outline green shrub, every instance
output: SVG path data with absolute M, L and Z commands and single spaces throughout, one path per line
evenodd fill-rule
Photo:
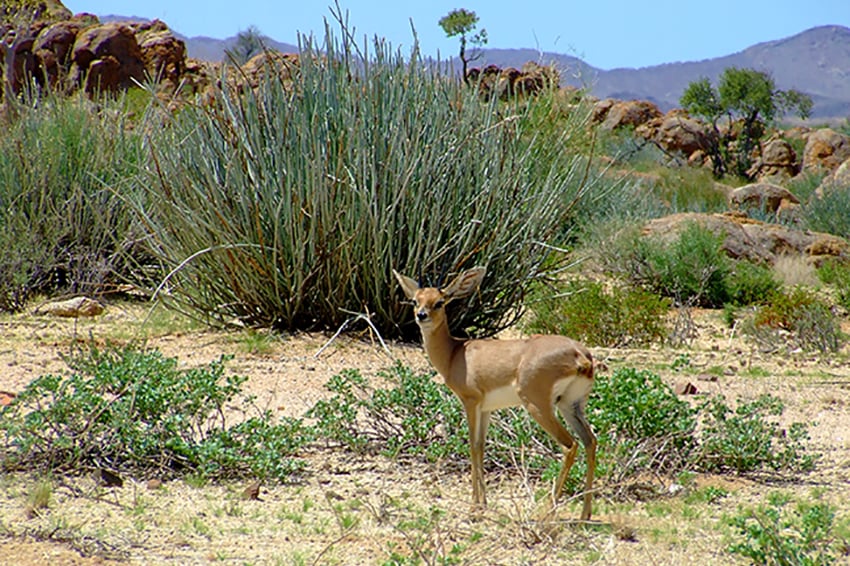
M 540 297 L 532 304 L 533 318 L 528 325 L 529 332 L 560 334 L 570 336 L 590 346 L 627 347 L 637 347 L 663 341 L 668 336 L 665 321 L 670 305 L 670 301 L 639 288 L 614 286 L 607 289 L 602 283 L 590 281 L 572 281 L 558 287 L 555 298 Z
M 615 274 L 619 275 L 660 295 L 672 298 L 678 305 L 699 306 L 719 308 L 730 299 L 727 278 L 731 268 L 730 261 L 721 249 L 723 239 L 695 222 L 688 224 L 676 237 L 669 242 L 659 237 L 645 237 L 637 231 L 625 231 L 603 255 L 604 268 Z
M 745 557 L 757 565 L 822 566 L 844 563 L 850 554 L 847 525 L 836 522 L 836 508 L 824 502 L 802 502 L 792 505 L 790 499 L 772 496 L 768 504 L 743 510 L 728 520 L 739 540 L 728 547 L 729 552 Z
M 460 455 L 467 436 L 462 407 L 445 386 L 434 381 L 432 373 L 417 374 L 408 367 L 398 363 L 389 369 L 378 373 L 378 379 L 388 382 L 390 388 L 373 388 L 358 370 L 346 370 L 332 377 L 325 387 L 334 394 L 330 399 L 318 401 L 307 413 L 307 417 L 314 419 L 318 437 L 340 444 L 356 452 L 375 450 L 393 458 L 401 454 L 424 455 L 430 461 L 449 459 Z
M 742 306 L 763 304 L 769 301 L 780 290 L 781 284 L 775 275 L 773 270 L 768 267 L 757 265 L 744 260 L 735 262 L 732 268 L 727 274 L 726 285 L 728 289 L 729 301 L 736 306 Z
M 97 294 L 127 279 L 133 263 L 144 263 L 135 243 L 143 237 L 123 200 L 133 198 L 132 176 L 144 160 L 143 136 L 128 127 L 120 113 L 113 113 L 118 101 L 101 100 L 102 112 L 95 112 L 92 103 L 83 97 L 66 99 L 58 96 L 48 96 L 31 105 L 16 104 L 17 114 L 0 137 L 0 245 L 4 252 L 0 257 L 0 311 L 17 312 L 36 294 L 63 292 Z M 137 258 L 128 264 L 127 255 Z
M 741 473 L 809 470 L 816 457 L 805 450 L 806 426 L 794 424 L 784 439 L 772 419 L 782 414 L 781 403 L 764 401 L 740 405 L 734 416 L 721 397 L 695 408 L 678 397 L 655 373 L 623 367 L 610 375 L 598 374 L 586 413 L 599 441 L 597 476 L 616 486 L 647 472 L 676 474 L 689 470 L 734 470 Z M 418 374 L 400 363 L 376 376 L 388 386 L 372 387 L 357 370 L 345 370 L 326 384 L 334 396 L 316 403 L 307 416 L 315 420 L 316 437 L 359 453 L 377 452 L 389 457 L 412 456 L 434 461 L 459 463 L 468 453 L 468 432 L 461 404 L 444 384 L 434 380 L 432 373 Z M 561 468 L 561 448 L 521 407 L 493 412 L 485 452 L 485 468 L 513 470 L 519 465 L 531 477 L 554 478 Z M 579 489 L 587 466 L 583 458 L 578 458 L 567 489 Z M 696 432 L 699 419 L 708 421 L 701 438 Z
M 847 338 L 840 328 L 839 321 L 828 305 L 811 291 L 802 287 L 795 287 L 788 291 L 780 291 L 772 295 L 769 303 L 758 307 L 752 317 L 744 327 L 745 333 L 758 344 L 767 349 L 775 349 L 783 345 L 808 351 L 836 352 L 845 344 Z
M 836 260 L 824 262 L 817 270 L 817 274 L 823 282 L 834 287 L 836 291 L 838 304 L 850 311 L 850 264 Z
M 708 471 L 746 473 L 765 471 L 806 471 L 813 467 L 816 457 L 807 451 L 805 444 L 808 440 L 808 426 L 804 423 L 794 423 L 782 430 L 776 420 L 784 413 L 784 404 L 777 397 L 765 395 L 754 401 L 739 403 L 734 412 L 725 402 L 723 396 L 710 398 L 700 411 L 706 416 L 696 463 L 699 467 Z
M 409 307 L 401 303 L 391 267 L 429 284 L 439 284 L 463 268 L 482 263 L 489 269 L 477 304 L 457 303 L 451 320 L 454 329 L 490 333 L 512 324 L 522 313 L 522 299 L 531 286 L 561 261 L 551 246 L 582 212 L 588 190 L 599 176 L 580 153 L 588 147 L 585 125 L 589 111 L 578 108 L 565 116 L 556 106 L 557 92 L 508 103 L 482 102 L 478 95 L 414 53 L 406 57 L 377 40 L 371 53 L 355 46 L 347 29 L 339 42 L 329 30 L 321 50 L 306 43 L 291 81 L 271 71 L 255 90 L 241 91 L 224 82 L 211 105 L 188 107 L 151 140 L 157 167 L 149 167 L 139 182 L 151 192 L 136 208 L 151 232 L 150 250 L 172 272 L 164 283 L 171 305 L 219 323 L 233 319 L 290 329 L 337 328 L 355 312 L 368 312 L 383 336 L 418 337 Z M 543 133 L 536 128 L 545 122 L 551 126 Z
M 695 446 L 696 413 L 688 403 L 678 398 L 671 388 L 662 382 L 658 375 L 648 371 L 624 368 L 616 371 L 610 376 L 598 375 L 588 405 L 588 416 L 600 439 L 600 445 L 607 447 L 600 452 L 613 451 L 604 457 L 620 462 L 617 475 L 621 477 L 649 470 L 676 472 L 681 470 Z
M 68 360 L 72 372 L 61 375 L 44 375 L 31 382 L 0 415 L 0 431 L 4 440 L 3 467 L 7 469 L 44 469 L 63 472 L 77 472 L 102 467 L 134 473 L 196 474 L 213 479 L 250 474 L 263 478 L 283 479 L 302 467 L 302 463 L 292 457 L 297 449 L 310 439 L 310 432 L 299 420 L 286 419 L 273 425 L 271 414 L 263 411 L 228 428 L 225 422 L 226 407 L 239 397 L 245 377 L 224 374 L 225 357 L 204 367 L 182 370 L 177 368 L 177 360 L 153 351 L 111 347 L 101 351 L 96 349 Z M 252 398 L 239 399 L 241 404 L 251 404 Z
M 434 380 L 432 374 L 417 374 L 405 366 L 398 364 L 377 377 L 388 384 L 388 388 L 372 388 L 357 370 L 347 370 L 332 378 L 326 386 L 336 394 L 329 399 L 317 402 L 307 416 L 314 419 L 318 437 L 344 446 L 356 452 L 377 451 L 387 456 L 418 455 L 429 461 L 451 461 L 468 453 L 468 432 L 461 404 L 446 386 Z M 611 378 L 599 375 L 589 404 L 588 419 L 599 434 L 600 450 L 599 475 L 607 475 L 612 467 L 622 477 L 662 465 L 668 467 L 683 460 L 689 451 L 695 420 L 690 408 L 653 374 L 634 370 L 617 371 Z M 536 423 L 523 408 L 496 411 L 492 417 L 485 453 L 487 468 L 513 469 L 520 460 L 530 475 L 556 475 L 561 465 L 560 448 Z M 585 464 L 579 460 L 574 479 L 582 476 Z M 667 445 L 672 451 L 659 450 Z
M 836 186 L 827 188 L 821 195 L 815 194 L 802 206 L 803 225 L 813 231 L 829 233 L 846 239 L 850 238 L 850 186 Z

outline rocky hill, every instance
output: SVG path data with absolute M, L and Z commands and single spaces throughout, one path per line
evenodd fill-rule
M 606 70 L 595 68 L 572 56 L 552 53 L 542 53 L 528 49 L 506 50 L 489 49 L 484 51 L 482 59 L 476 63 L 518 67 L 528 60 L 556 64 L 561 70 L 562 82 L 573 86 L 590 85 L 594 95 L 600 98 L 637 99 L 652 101 L 665 111 L 678 106 L 679 97 L 689 83 L 702 77 L 707 77 L 714 81 L 725 68 L 733 66 L 770 72 L 780 89 L 796 89 L 808 93 L 814 100 L 813 117 L 824 119 L 842 119 L 850 115 L 850 29 L 842 26 L 820 26 L 784 39 L 756 44 L 740 52 L 722 57 L 692 62 L 678 62 L 636 69 L 624 68 Z
M 780 89 L 798 89 L 812 96 L 814 103 L 812 117 L 820 119 L 843 119 L 850 115 L 850 28 L 839 26 L 820 26 L 784 39 L 756 44 L 740 52 L 717 58 L 691 62 L 678 62 L 636 69 L 624 68 L 608 70 L 596 68 L 573 56 L 525 49 L 486 49 L 475 65 L 483 66 L 494 64 L 500 67 L 521 67 L 527 60 L 545 64 L 555 63 L 561 70 L 562 83 L 574 86 L 590 86 L 594 95 L 600 98 L 639 99 L 652 101 L 665 111 L 675 107 L 685 87 L 692 81 L 705 77 L 715 80 L 724 69 L 731 66 L 757 69 L 771 73 Z M 185 38 L 189 57 L 212 61 L 221 60 L 225 49 L 233 45 L 235 37 L 220 40 L 206 37 Z M 277 42 L 269 37 L 268 46 L 283 51 L 296 50 L 294 45 Z
M 740 52 L 721 57 L 699 61 L 677 62 L 635 69 L 623 68 L 607 70 L 596 68 L 573 56 L 527 49 L 485 49 L 475 65 L 483 67 L 489 64 L 519 68 L 528 61 L 556 65 L 561 72 L 561 80 L 564 85 L 587 87 L 599 98 L 635 99 L 653 101 L 663 112 L 677 107 L 680 96 L 689 83 L 702 77 L 715 80 L 725 68 L 734 66 L 770 72 L 780 89 L 797 89 L 810 95 L 814 102 L 812 117 L 821 121 L 842 121 L 850 115 L 850 28 L 835 25 L 812 28 L 794 36 L 754 45 Z M 226 49 L 233 47 L 237 38 L 184 37 L 175 29 L 174 34 L 185 42 L 187 55 L 192 58 L 207 61 L 222 61 Z M 266 37 L 266 44 L 269 48 L 284 52 L 295 52 L 298 46 Z M 106 15 L 100 17 L 101 21 L 146 21 L 135 17 Z

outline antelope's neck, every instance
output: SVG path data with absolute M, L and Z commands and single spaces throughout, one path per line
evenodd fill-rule
M 452 337 L 449 332 L 447 324 L 444 322 L 435 328 L 422 332 L 424 348 L 432 364 L 438 372 L 445 380 L 449 379 L 450 371 L 453 359 L 458 349 L 461 348 L 465 341 Z

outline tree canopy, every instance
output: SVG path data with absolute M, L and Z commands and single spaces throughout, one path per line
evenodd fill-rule
M 461 8 L 452 11 L 439 20 L 439 24 L 449 38 L 457 36 L 460 36 L 459 58 L 461 59 L 463 76 L 465 81 L 467 76 L 468 63 L 480 57 L 479 52 L 470 56 L 467 52 L 467 45 L 470 44 L 479 47 L 485 45 L 488 40 L 486 30 L 482 28 L 476 33 L 474 33 L 478 23 L 479 19 L 475 12 Z
M 750 155 L 764 133 L 764 126 L 773 124 L 777 118 L 790 112 L 794 112 L 803 119 L 809 116 L 813 103 L 809 96 L 797 90 L 777 90 L 774 80 L 768 73 L 751 69 L 730 67 L 721 72 L 716 89 L 707 78 L 702 78 L 689 84 L 680 99 L 681 106 L 693 115 L 702 117 L 710 121 L 714 129 L 718 142 L 711 151 L 715 175 L 722 176 L 732 164 L 737 173 L 746 177 L 751 163 Z M 721 134 L 718 124 L 723 117 L 729 119 L 725 134 Z M 737 120 L 741 124 L 737 131 L 732 127 Z

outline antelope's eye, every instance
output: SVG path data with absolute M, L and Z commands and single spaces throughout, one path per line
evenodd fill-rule
M 441 309 L 444 305 L 445 304 L 445 300 L 439 300 L 434 304 L 432 308 L 436 310 L 437 309 Z

